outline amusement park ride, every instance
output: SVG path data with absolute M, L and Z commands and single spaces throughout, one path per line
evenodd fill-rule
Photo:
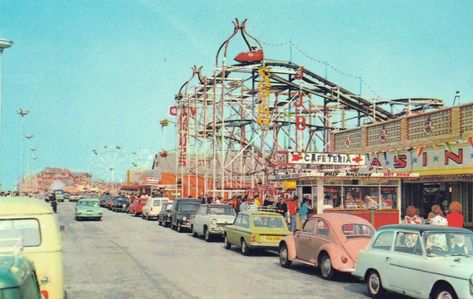
M 276 173 L 296 171 L 295 166 L 286 162 L 287 152 L 327 152 L 330 144 L 330 134 L 354 126 L 385 121 L 420 111 L 442 107 L 443 101 L 435 99 L 408 99 L 388 100 L 380 99 L 372 100 L 356 94 L 300 65 L 290 62 L 268 59 L 260 41 L 246 31 L 246 22 L 235 19 L 233 32 L 221 45 L 216 54 L 214 72 L 208 76 L 202 75 L 202 67 L 193 67 L 192 76 L 181 87 L 175 98 L 175 106 L 170 106 L 170 115 L 175 116 L 176 138 L 176 174 L 183 195 L 186 188 L 197 188 L 199 195 L 213 194 L 222 196 L 230 190 L 265 190 L 269 188 L 268 176 Z M 229 46 L 239 32 L 249 50 L 236 55 L 233 65 L 229 60 Z M 183 182 L 189 174 L 201 178 L 186 186 Z M 164 150 L 159 154 L 163 157 L 168 154 Z

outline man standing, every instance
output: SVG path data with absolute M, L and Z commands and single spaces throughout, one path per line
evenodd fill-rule
M 276 212 L 279 213 L 285 217 L 287 212 L 287 208 L 288 208 L 283 197 L 279 197 L 278 202 L 276 204 Z
M 297 218 L 298 201 L 298 197 L 296 196 L 295 196 L 290 200 L 288 201 L 287 206 L 288 211 L 290 219 L 290 231 L 293 232 L 296 230 Z

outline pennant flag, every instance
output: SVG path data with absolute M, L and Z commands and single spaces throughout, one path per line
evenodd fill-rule
M 417 159 L 422 153 L 424 148 L 425 147 L 421 146 L 417 148 Z
M 452 150 L 451 146 L 449 142 L 445 142 L 445 146 L 447 150 L 451 152 Z
M 473 136 L 469 136 L 468 138 L 468 142 L 473 148 Z

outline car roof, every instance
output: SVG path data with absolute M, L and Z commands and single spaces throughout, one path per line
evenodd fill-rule
M 395 230 L 410 230 L 419 231 L 421 234 L 426 231 L 431 232 L 436 232 L 467 233 L 473 233 L 473 232 L 467 229 L 453 227 L 445 226 L 426 225 L 414 224 L 400 224 L 396 225 L 389 225 L 383 226 L 378 229 L 378 231 Z
M 317 214 L 309 217 L 309 219 L 316 218 L 320 218 L 325 220 L 331 224 L 332 226 L 339 227 L 344 224 L 360 224 L 371 225 L 369 222 L 362 218 L 358 216 L 348 214 L 340 213 L 320 213 L 322 214 Z
M 242 214 L 252 216 L 256 216 L 254 215 L 261 216 L 281 216 L 282 218 L 282 215 L 278 213 L 273 212 L 259 211 L 244 211 L 246 212 L 241 212 L 238 214 Z
M 24 282 L 26 272 L 32 267 L 32 264 L 21 255 L 10 254 L 6 255 L 1 254 L 0 259 L 0 289 L 16 287 L 20 286 Z
M 99 201 L 99 199 L 95 198 L 83 198 L 78 201 Z
M 202 204 L 202 206 L 207 207 L 231 207 L 230 205 L 222 204 Z
M 0 197 L 0 216 L 11 215 L 27 215 L 48 214 L 52 214 L 52 211 L 50 205 L 39 199 L 32 198 L 21 196 L 23 197 Z

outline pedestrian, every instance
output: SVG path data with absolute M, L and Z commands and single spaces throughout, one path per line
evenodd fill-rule
M 415 206 L 411 205 L 409 205 L 406 209 L 406 215 L 404 219 L 404 223 L 407 224 L 424 224 L 424 219 L 418 215 L 417 216 L 417 212 Z
M 454 227 L 463 228 L 464 226 L 464 217 L 461 212 L 462 212 L 462 206 L 460 202 L 456 201 L 452 201 L 449 206 L 449 210 L 450 212 L 447 216 L 448 225 Z
M 50 196 L 50 203 L 54 213 L 57 213 L 57 206 L 58 202 L 55 194 L 53 192 Z
M 434 204 L 431 209 L 432 213 L 429 224 L 439 226 L 448 226 L 448 222 L 446 218 L 444 217 L 441 209 L 439 205 L 438 204 Z
M 254 198 L 254 206 L 255 204 L 258 208 L 259 207 L 261 206 L 261 202 L 258 195 L 257 194 Z
M 287 208 L 289 216 L 290 231 L 293 232 L 296 230 L 297 218 L 298 202 L 298 198 L 299 197 L 295 196 L 290 200 L 289 200 L 287 204 Z
M 272 200 L 270 196 L 266 196 L 263 202 L 263 206 L 266 207 L 271 206 L 273 204 Z
M 279 197 L 278 202 L 276 204 L 276 212 L 280 214 L 285 217 L 288 209 L 286 202 L 285 204 L 285 199 L 283 197 Z
M 245 212 L 247 210 L 249 206 L 248 206 L 246 197 L 244 197 L 241 201 L 241 203 L 239 207 L 239 212 Z
M 309 212 L 310 206 L 310 199 L 304 197 L 303 202 L 299 210 L 299 214 L 301 219 L 301 224 L 303 225 L 306 219 Z

